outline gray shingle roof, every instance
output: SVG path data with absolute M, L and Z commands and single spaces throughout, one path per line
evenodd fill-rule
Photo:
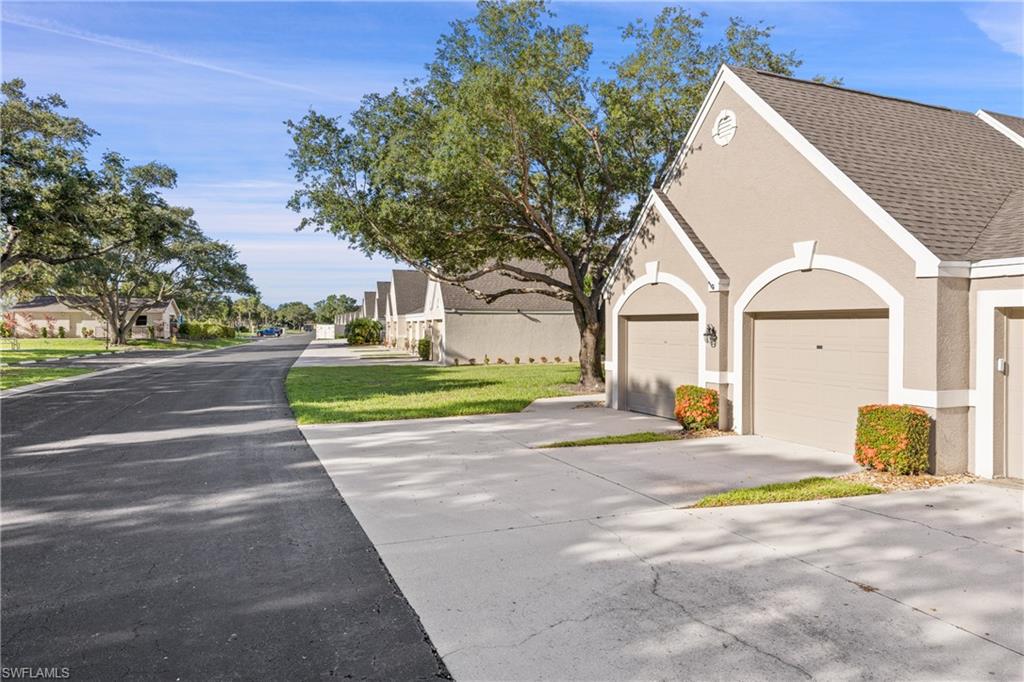
M 1010 195 L 1024 187 L 1024 149 L 971 113 L 897 99 L 730 66 L 741 79 L 894 218 L 942 260 L 973 260 L 1024 256 L 1024 227 Z
M 376 284 L 377 289 L 376 304 L 377 317 L 382 320 L 385 316 L 391 283 L 386 281 L 378 281 Z
M 708 249 L 669 198 L 665 192 L 655 187 L 654 191 L 683 230 L 714 272 L 722 279 L 727 279 L 727 276 L 723 269 Z
M 424 273 L 414 270 L 392 270 L 392 285 L 394 289 L 396 304 L 395 315 L 403 315 L 419 313 L 423 312 L 428 279 Z
M 1019 135 L 1024 136 L 1024 118 L 1017 117 L 1006 114 L 998 113 L 986 110 L 982 110 L 987 114 L 1001 123 L 1011 130 Z
M 45 307 L 56 305 L 60 303 L 57 296 L 38 296 L 30 300 L 17 303 L 11 309 L 25 309 Z M 67 296 L 62 297 L 65 303 L 71 307 L 87 304 L 92 304 L 96 302 L 96 297 Z M 152 303 L 147 305 L 147 310 L 162 310 L 171 305 L 172 300 L 168 300 L 160 303 Z M 146 303 L 146 299 L 136 298 L 132 298 L 130 304 L 133 308 Z
M 372 318 L 376 317 L 376 291 L 364 291 L 364 302 L 363 304 L 362 313 L 365 317 Z
M 500 298 L 489 304 L 481 300 L 460 286 L 440 282 L 445 310 L 474 311 L 486 311 L 571 312 L 572 304 L 568 301 L 561 300 L 542 294 L 511 294 Z M 525 283 L 498 272 L 492 272 L 475 279 L 467 281 L 467 285 L 485 293 L 494 293 L 505 289 L 521 287 L 538 288 L 549 288 L 541 283 Z M 527 261 L 517 261 L 510 264 L 548 274 L 553 277 L 565 278 L 564 270 L 560 273 L 541 264 Z

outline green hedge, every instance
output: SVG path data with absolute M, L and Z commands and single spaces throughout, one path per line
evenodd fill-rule
M 178 335 L 194 339 L 233 338 L 237 335 L 234 327 L 214 321 L 185 321 L 180 324 L 178 328 Z
M 675 417 L 685 430 L 700 430 L 718 427 L 719 418 L 718 395 L 717 390 L 691 385 L 683 385 L 676 388 Z
M 430 338 L 421 338 L 418 342 L 417 349 L 418 355 L 421 360 L 430 360 L 432 346 Z
M 854 458 L 857 463 L 868 468 L 904 475 L 919 473 L 927 469 L 930 439 L 931 419 L 923 409 L 905 405 L 866 405 L 858 408 L 858 415 Z
M 348 323 L 345 328 L 345 335 L 349 344 L 355 345 L 376 344 L 382 342 L 383 326 L 379 321 L 368 318 L 358 318 Z

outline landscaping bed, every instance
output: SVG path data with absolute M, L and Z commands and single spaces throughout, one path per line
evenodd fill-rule
M 694 431 L 681 430 L 663 431 L 651 431 L 603 436 L 569 441 L 561 441 L 539 445 L 537 448 L 556 448 L 627 444 L 637 444 L 668 441 L 709 438 L 736 434 L 715 429 L 705 429 Z
M 563 386 L 578 379 L 578 367 L 574 365 L 489 366 L 385 365 L 373 365 L 292 367 L 286 381 L 288 400 L 299 424 L 333 423 L 425 418 L 520 411 L 536 399 L 568 395 Z
M 925 473 L 916 475 L 898 475 L 884 471 L 865 470 L 839 476 L 835 479 L 853 483 L 860 483 L 874 486 L 885 492 L 895 492 L 974 482 L 977 478 L 969 474 L 957 474 L 941 476 L 937 476 Z

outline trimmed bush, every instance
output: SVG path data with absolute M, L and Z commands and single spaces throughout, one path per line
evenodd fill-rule
M 431 341 L 427 338 L 421 338 L 418 342 L 417 350 L 419 358 L 422 360 L 430 360 L 431 352 Z
M 928 465 L 931 419 L 923 409 L 906 405 L 866 405 L 858 408 L 854 459 L 859 464 L 867 468 L 903 475 L 915 474 L 926 470 Z
M 58 338 L 65 338 L 66 336 L 66 331 L 64 327 L 59 325 L 58 330 Z
M 674 413 L 677 420 L 685 430 L 693 431 L 713 428 L 717 428 L 719 419 L 718 394 L 717 390 L 691 385 L 681 385 L 676 390 L 675 409 Z
M 191 339 L 235 338 L 236 332 L 233 326 L 227 325 L 214 321 L 184 321 L 178 328 L 178 333 Z M 155 327 L 153 332 L 155 336 Z
M 379 321 L 368 318 L 357 318 L 348 323 L 345 328 L 345 335 L 349 344 L 356 345 L 377 344 L 381 342 L 383 330 L 383 326 Z

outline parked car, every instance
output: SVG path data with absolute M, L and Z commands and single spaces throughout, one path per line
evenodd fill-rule
M 261 329 L 257 332 L 258 336 L 271 336 L 280 337 L 282 334 L 282 329 L 274 327 L 269 327 L 267 328 Z

